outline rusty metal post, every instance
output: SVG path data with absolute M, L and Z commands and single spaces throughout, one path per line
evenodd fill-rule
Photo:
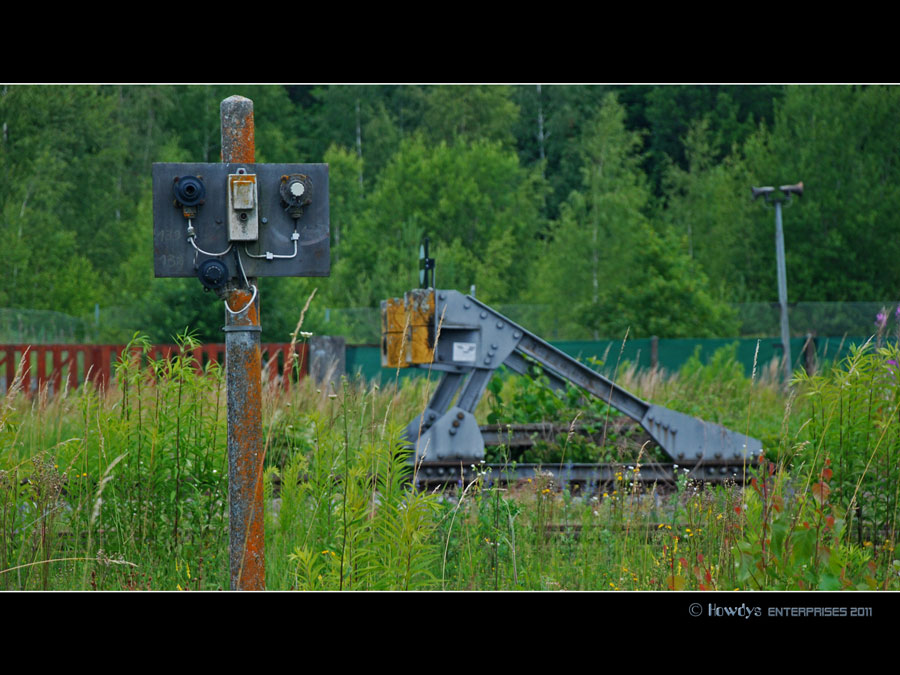
M 265 590 L 264 516 L 262 475 L 263 451 L 261 413 L 261 371 L 259 294 L 246 288 L 231 288 L 226 292 L 225 333 L 225 350 L 227 402 L 227 439 L 229 474 L 230 558 L 230 590 Z M 226 163 L 255 163 L 253 102 L 245 97 L 233 96 L 221 101 L 222 161 Z M 255 287 L 256 279 L 250 278 L 249 283 Z

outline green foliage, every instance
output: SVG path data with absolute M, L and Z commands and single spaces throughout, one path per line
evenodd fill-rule
M 140 328 L 159 340 L 189 324 L 205 340 L 219 339 L 222 307 L 193 280 L 154 279 L 150 270 L 152 220 L 149 177 L 152 161 L 218 161 L 220 151 L 219 104 L 234 93 L 254 99 L 258 162 L 328 162 L 331 168 L 332 277 L 319 285 L 267 279 L 265 324 L 281 335 L 290 328 L 299 308 L 293 299 L 317 287 L 326 308 L 371 307 L 416 285 L 416 251 L 422 234 L 432 236 L 439 285 L 467 290 L 473 285 L 487 302 L 535 302 L 559 306 L 558 329 L 572 334 L 690 336 L 735 334 L 736 326 L 723 302 L 772 301 L 775 292 L 771 209 L 749 199 L 749 186 L 805 182 L 807 193 L 784 210 L 788 282 L 792 301 L 888 298 L 898 284 L 891 224 L 897 204 L 896 88 L 880 86 L 586 86 L 300 85 L 0 86 L 0 230 L 9 264 L 0 307 L 52 310 L 83 317 L 100 304 L 102 316 L 117 317 L 96 339 L 120 341 Z
M 900 407 L 900 387 L 897 382 L 900 351 L 894 344 L 878 348 L 871 343 L 852 347 L 850 356 L 823 373 L 810 378 L 798 372 L 797 384 L 803 387 L 809 408 L 803 435 L 796 438 L 798 446 L 794 462 L 808 472 L 819 472 L 828 464 L 831 473 L 832 498 L 841 509 L 847 511 L 848 534 L 860 545 L 866 541 L 880 542 L 886 536 L 892 539 L 898 523 L 898 487 L 900 480 L 900 423 L 897 418 Z
M 79 393 L 39 400 L 25 430 L 0 446 L 6 480 L 0 498 L 5 503 L 3 569 L 18 568 L 0 576 L 4 588 L 92 588 L 117 589 L 132 587 L 139 581 L 128 569 L 140 562 L 142 575 L 152 569 L 152 579 L 141 580 L 155 588 L 174 588 L 195 572 L 190 584 L 205 588 L 227 588 L 227 570 L 215 560 L 227 557 L 224 547 L 227 539 L 227 464 L 224 451 L 225 419 L 222 371 L 213 363 L 200 371 L 190 351 L 198 344 L 187 332 L 177 337 L 179 351 L 169 359 L 149 359 L 147 337 L 135 336 L 115 370 L 118 387 L 115 394 L 98 391 L 87 385 Z M 196 574 L 209 562 L 213 573 L 202 580 Z
M 751 479 L 752 490 L 745 490 L 744 504 L 740 507 L 742 536 L 736 543 L 736 557 L 739 582 L 743 588 L 783 590 L 875 590 L 878 585 L 876 580 L 877 568 L 869 550 L 847 545 L 844 530 L 846 523 L 843 511 L 830 500 L 832 491 L 829 481 L 833 474 L 827 462 L 811 484 L 800 494 L 790 494 L 787 476 L 780 472 L 776 474 L 775 464 L 767 462 Z
M 708 118 L 704 117 L 691 125 L 684 139 L 687 170 L 672 162 L 665 171 L 663 183 L 669 201 L 662 218 L 687 244 L 687 255 L 713 282 L 710 290 L 719 298 L 735 302 L 742 301 L 748 292 L 746 272 L 767 264 L 769 248 L 747 246 L 747 238 L 752 238 L 759 223 L 758 214 L 750 206 L 747 199 L 748 187 L 752 182 L 739 155 L 730 155 L 718 161 Z
M 900 90 L 888 86 L 787 86 L 783 100 L 776 106 L 775 125 L 750 137 L 745 149 L 747 170 L 754 185 L 779 185 L 804 181 L 805 187 L 803 198 L 784 210 L 787 283 L 794 299 L 825 301 L 891 297 L 896 291 L 898 245 L 891 226 L 900 195 L 889 187 L 897 184 L 899 168 L 895 159 L 899 125 L 895 114 Z M 762 299 L 772 298 L 773 281 L 774 252 L 771 240 L 773 211 L 756 204 L 755 208 L 758 225 L 745 245 L 767 252 L 759 273 L 764 275 L 751 281 Z
M 546 422 L 563 426 L 568 425 L 569 429 L 550 439 L 539 438 L 536 432 L 534 445 L 518 453 L 506 448 L 488 448 L 486 458 L 489 462 L 501 462 L 504 458 L 520 462 L 549 464 L 563 462 L 588 463 L 606 461 L 618 461 L 623 459 L 616 445 L 620 438 L 615 424 L 621 417 L 620 413 L 598 399 L 588 396 L 570 383 L 562 394 L 552 388 L 546 375 L 538 372 L 533 375 L 510 376 L 506 378 L 494 377 L 488 385 L 490 411 L 487 417 L 488 424 L 529 424 Z M 576 426 L 585 433 L 574 431 Z
M 512 92 L 509 87 L 497 86 L 461 85 L 453 86 L 434 87 L 426 94 L 422 125 L 430 139 L 436 143 L 444 142 L 452 144 L 458 141 L 484 141 L 510 147 L 514 141 L 512 130 L 518 119 L 519 109 L 512 99 Z
M 566 326 L 590 326 L 595 338 L 624 336 L 643 337 L 652 335 L 671 337 L 724 334 L 737 328 L 728 308 L 709 294 L 706 277 L 683 251 L 681 241 L 671 233 L 654 231 L 647 217 L 651 195 L 639 166 L 640 135 L 625 129 L 625 111 L 613 95 L 609 95 L 584 136 L 583 191 L 573 193 L 562 209 L 560 222 L 543 252 L 535 284 L 538 300 L 555 305 L 561 296 L 568 299 L 559 309 L 560 319 Z
M 411 490 L 409 482 L 414 469 L 409 463 L 409 449 L 398 440 L 402 430 L 386 424 L 382 418 L 380 428 L 372 423 L 374 393 L 344 381 L 341 405 L 330 420 L 315 414 L 299 423 L 315 430 L 310 446 L 289 457 L 281 474 L 280 507 L 276 518 L 269 518 L 267 528 L 274 564 L 268 571 L 269 582 L 301 590 L 407 590 L 432 588 L 436 584 L 434 569 L 439 552 L 438 540 L 433 536 L 436 526 L 437 496 Z
M 538 229 L 542 192 L 540 178 L 519 168 L 516 155 L 495 143 L 482 142 L 428 145 L 420 136 L 404 141 L 365 199 L 363 211 L 345 225 L 341 249 L 329 288 L 342 303 L 371 306 L 418 285 L 417 255 L 421 237 L 427 232 L 441 261 L 437 281 L 442 287 L 468 289 L 471 284 L 486 288 L 486 300 L 505 300 L 524 285 L 528 267 L 523 260 L 511 270 L 499 266 L 505 261 L 492 259 L 506 250 L 524 251 Z
M 581 493 L 545 472 L 515 484 L 499 484 L 485 467 L 468 483 L 438 493 L 412 490 L 409 451 L 399 443 L 400 426 L 425 405 L 430 391 L 422 380 L 383 389 L 345 381 L 336 393 L 320 392 L 308 381 L 286 394 L 279 388 L 265 391 L 263 417 L 269 465 L 265 473 L 267 585 L 270 589 L 622 590 L 897 589 L 900 564 L 893 553 L 895 539 L 850 541 L 858 516 L 842 506 L 838 459 L 811 464 L 800 450 L 791 469 L 765 462 L 748 467 L 746 486 L 699 487 L 680 473 L 675 491 L 659 492 L 634 480 L 641 466 L 624 464 L 596 493 Z M 13 388 L 0 404 L 0 589 L 212 589 L 228 587 L 226 464 L 220 371 L 198 373 L 189 353 L 195 341 L 185 333 L 178 338 L 183 350 L 168 360 L 148 360 L 146 338 L 136 337 L 117 369 L 116 386 L 103 393 L 91 388 L 27 401 Z M 726 396 L 740 377 L 726 351 L 705 366 L 697 360 L 678 377 L 695 383 L 697 397 Z M 542 415 L 565 403 L 571 411 L 586 403 L 538 398 L 527 404 Z M 520 384 L 523 402 L 541 383 L 535 379 Z M 864 515 L 873 496 L 859 492 Z M 797 403 L 791 415 L 802 419 L 807 409 Z M 782 398 L 766 407 L 784 407 Z M 894 532 L 886 523 L 878 531 Z

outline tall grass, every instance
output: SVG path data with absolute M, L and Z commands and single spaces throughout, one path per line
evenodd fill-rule
M 481 467 L 471 482 L 435 492 L 419 492 L 410 487 L 416 469 L 400 439 L 403 426 L 420 411 L 433 384 L 424 378 L 381 386 L 345 377 L 332 386 L 305 380 L 286 391 L 278 385 L 264 388 L 267 588 L 303 590 L 678 590 L 900 588 L 900 563 L 895 559 L 900 447 L 896 349 L 868 347 L 817 376 L 797 376 L 792 397 L 780 394 L 776 373 L 754 380 L 743 376 L 727 352 L 671 375 L 625 368 L 617 380 L 645 398 L 744 430 L 764 439 L 767 454 L 749 464 L 746 485 L 700 486 L 681 475 L 675 490 L 643 485 L 638 479 L 646 453 L 624 460 L 613 482 L 595 493 L 574 491 L 547 471 L 515 484 L 500 483 L 489 469 Z M 183 334 L 171 359 L 150 359 L 147 341 L 137 336 L 117 368 L 115 386 L 24 397 L 15 381 L 0 406 L 0 589 L 220 589 L 228 587 L 227 473 L 223 378 L 215 364 L 201 369 L 191 356 L 194 340 Z M 588 416 L 575 399 L 563 398 L 570 423 Z M 522 385 L 521 401 L 540 383 L 502 384 L 503 397 Z M 568 458 L 575 447 L 563 438 L 560 451 Z M 497 461 L 512 462 L 508 450 L 500 449 Z M 484 406 L 481 418 L 499 409 Z

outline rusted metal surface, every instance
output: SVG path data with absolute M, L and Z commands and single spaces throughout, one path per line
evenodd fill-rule
M 406 333 L 406 318 L 403 299 L 393 298 L 382 302 L 382 366 L 389 368 L 407 368 L 410 364 L 409 342 Z
M 255 163 L 255 132 L 253 108 L 252 100 L 236 95 L 222 100 L 220 107 L 221 119 L 222 161 L 226 163 Z
M 435 326 L 434 316 L 435 304 L 433 289 L 417 289 L 405 294 L 404 299 L 394 298 L 382 302 L 382 367 L 404 368 L 414 364 L 427 364 L 432 362 L 434 354 Z
M 230 589 L 235 590 L 265 590 L 265 560 L 263 516 L 263 471 L 264 451 L 261 417 L 261 366 L 259 300 L 258 293 L 247 288 L 234 288 L 226 293 L 226 340 L 227 436 L 229 469 L 230 559 Z M 253 102 L 245 97 L 233 96 L 222 101 L 220 108 L 221 118 L 222 157 L 223 163 L 255 163 Z M 256 279 L 249 279 L 249 285 L 253 285 Z
M 427 364 L 432 362 L 434 355 L 435 298 L 433 289 L 416 289 L 406 293 L 405 302 L 409 315 L 411 354 L 411 361 L 415 364 Z
M 259 310 L 252 293 L 244 289 L 236 289 L 229 294 L 228 303 L 233 312 L 226 312 L 226 364 L 227 436 L 229 476 L 230 554 L 231 590 L 265 590 L 263 486 L 262 479 L 264 456 L 261 415 L 262 394 Z

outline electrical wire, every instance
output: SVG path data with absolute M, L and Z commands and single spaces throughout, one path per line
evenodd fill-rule
M 250 285 L 250 288 L 252 288 L 252 294 L 251 298 L 247 304 L 241 309 L 236 311 L 231 309 L 228 305 L 228 300 L 224 300 L 225 309 L 233 316 L 244 313 L 254 302 L 256 298 L 257 294 L 257 289 L 256 285 Z
M 245 243 L 244 250 L 247 255 L 252 258 L 272 260 L 275 259 L 291 259 L 297 256 L 299 235 L 295 228 L 291 238 L 294 246 L 293 253 L 289 255 L 287 254 L 275 254 L 268 251 L 264 254 L 254 254 L 248 251 Z
M 208 256 L 216 257 L 226 255 L 231 249 L 233 244 L 229 243 L 228 247 L 223 251 L 218 253 L 208 252 L 200 248 L 195 242 L 196 235 L 194 232 L 191 219 L 188 219 L 188 240 L 191 244 L 198 252 Z
M 234 251 L 237 262 L 238 267 L 244 280 L 245 285 L 246 289 L 250 287 L 250 285 L 244 269 L 240 255 L 239 249 L 235 248 Z

